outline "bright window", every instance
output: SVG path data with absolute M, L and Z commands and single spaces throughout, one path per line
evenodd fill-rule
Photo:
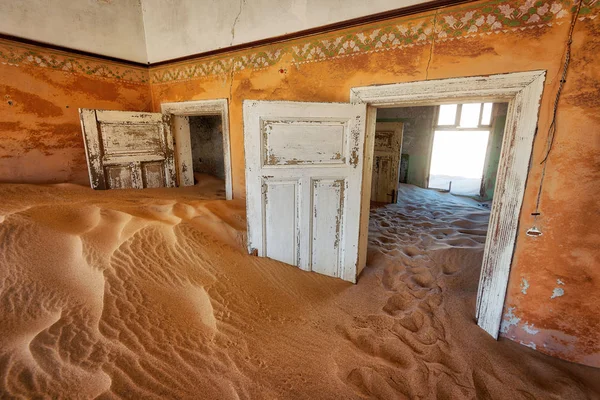
M 438 125 L 455 125 L 456 121 L 456 115 L 458 104 L 450 104 L 448 105 L 441 105 L 439 109 Z
M 473 104 L 463 104 L 462 107 L 460 119 L 460 128 L 476 128 L 479 124 L 481 107 L 481 103 L 477 103 Z
M 441 105 L 439 109 L 437 126 L 434 132 L 434 136 L 430 168 L 429 187 L 439 189 L 449 190 L 455 194 L 474 196 L 480 195 L 481 183 L 490 133 L 493 103 L 468 103 L 462 104 Z

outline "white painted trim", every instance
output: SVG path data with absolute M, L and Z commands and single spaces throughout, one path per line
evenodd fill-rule
M 221 116 L 222 120 L 225 176 L 226 199 L 230 201 L 233 197 L 232 184 L 231 155 L 230 138 L 228 103 L 227 99 L 217 99 L 215 100 L 204 100 L 166 103 L 161 103 L 161 110 L 163 114 L 170 114 L 178 116 L 194 116 L 217 115 Z M 180 166 L 180 160 L 177 160 L 178 170 Z
M 546 71 L 525 72 L 475 77 L 457 78 L 352 88 L 350 95 L 352 103 L 366 103 L 369 107 L 368 115 L 373 115 L 377 108 L 454 103 L 466 101 L 505 101 L 509 103 L 507 118 L 488 230 L 478 291 L 476 316 L 478 325 L 495 338 L 498 336 L 516 238 L 519 219 L 537 124 L 540 103 Z M 370 171 L 373 148 L 374 124 L 367 123 L 367 138 L 365 142 L 365 159 L 363 179 L 363 196 L 361 214 L 368 216 L 371 179 Z M 361 216 L 361 246 L 359 250 L 359 260 L 364 263 L 367 243 L 368 217 Z M 362 271 L 362 263 L 358 269 Z

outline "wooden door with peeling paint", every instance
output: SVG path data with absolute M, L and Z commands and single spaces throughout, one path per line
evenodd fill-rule
M 176 183 L 174 161 L 173 140 L 170 127 L 170 117 L 159 113 L 133 112 L 79 109 L 88 165 L 91 187 L 95 189 L 105 189 L 174 187 Z
M 400 161 L 402 144 L 403 124 L 400 122 L 377 122 L 376 127 L 373 162 L 371 194 L 371 201 L 387 203 L 395 202 L 399 179 Z
M 355 282 L 357 270 L 365 132 L 366 105 L 323 103 L 244 101 L 244 127 L 248 236 L 248 250 L 258 256 L 269 257 L 311 271 Z

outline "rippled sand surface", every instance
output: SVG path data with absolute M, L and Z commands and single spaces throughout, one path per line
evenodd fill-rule
M 0 398 L 88 398 L 301 399 L 445 399 L 591 399 L 600 397 L 600 371 L 556 360 L 507 340 L 495 341 L 474 324 L 475 298 L 489 212 L 472 202 L 406 185 L 400 189 L 401 204 L 372 209 L 368 265 L 357 285 L 300 270 L 278 262 L 245 254 L 245 204 L 241 201 L 225 202 L 219 180 L 201 179 L 202 183 L 191 188 L 111 191 L 97 192 L 75 185 L 0 185 Z

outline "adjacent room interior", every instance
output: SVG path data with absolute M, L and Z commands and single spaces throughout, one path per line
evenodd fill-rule
M 600 84 L 600 1 L 441 0 L 389 1 L 301 2 L 204 1 L 0 0 L 0 398 L 406 399 L 600 399 L 600 270 L 597 199 L 600 195 L 598 91 Z
M 393 254 L 405 260 L 410 277 L 406 280 L 425 291 L 431 291 L 435 281 L 432 255 L 438 248 L 452 248 L 455 254 L 484 244 L 487 232 L 506 119 L 507 103 L 462 103 L 414 107 L 382 108 L 377 110 L 372 176 L 369 242 L 372 249 L 366 264 L 376 263 L 381 254 Z M 443 268 L 436 273 L 454 274 L 453 270 Z M 450 262 L 437 259 L 447 266 Z M 478 268 L 474 262 L 469 268 Z
M 193 164 L 193 168 L 195 175 L 195 183 L 202 179 L 202 176 L 196 176 L 196 174 L 205 174 L 219 179 L 223 181 L 223 194 L 225 191 L 224 186 L 225 172 L 223 150 L 223 143 L 222 124 L 220 116 L 200 116 L 196 117 L 190 117 L 190 132 Z
M 484 202 L 492 202 L 506 118 L 507 103 L 467 103 L 465 104 L 447 104 L 436 106 L 426 106 L 379 109 L 377 113 L 377 128 L 373 166 L 372 201 L 388 203 L 397 201 L 394 183 L 383 193 L 379 193 L 386 180 L 390 182 L 396 181 L 401 184 L 406 184 L 472 198 Z M 399 144 L 397 150 L 389 140 L 396 140 Z M 387 153 L 400 153 L 392 158 L 388 158 Z M 398 137 L 391 137 L 393 129 Z

